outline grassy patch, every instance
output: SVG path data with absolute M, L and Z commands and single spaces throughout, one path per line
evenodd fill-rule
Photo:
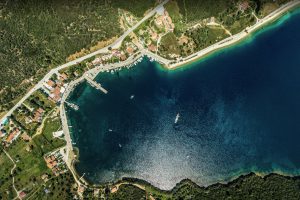
M 161 38 L 160 48 L 159 51 L 164 55 L 168 57 L 169 54 L 180 54 L 180 49 L 178 44 L 177 39 L 174 33 L 170 32 Z
M 15 195 L 15 193 L 12 187 L 12 179 L 10 175 L 10 172 L 13 166 L 13 164 L 1 149 L 0 150 L 0 164 L 1 168 L 0 173 L 0 199 L 13 199 Z
M 42 134 L 34 138 L 35 143 L 42 149 L 42 151 L 47 153 L 63 146 L 66 144 L 64 140 L 62 139 L 57 138 L 53 138 L 53 132 L 55 132 L 61 130 L 61 122 L 59 118 L 58 117 L 51 119 L 52 118 L 46 119 L 42 132 Z

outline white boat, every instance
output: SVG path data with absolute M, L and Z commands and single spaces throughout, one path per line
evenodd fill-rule
M 112 132 L 112 129 L 109 129 L 109 132 Z
M 123 145 L 119 144 L 119 147 L 122 148 L 122 146 Z
M 176 115 L 175 121 L 175 125 L 178 121 L 180 116 L 179 113 Z
M 132 99 L 136 96 L 132 95 L 131 94 L 130 99 Z

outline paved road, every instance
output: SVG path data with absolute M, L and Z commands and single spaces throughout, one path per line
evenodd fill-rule
M 162 6 L 168 2 L 170 0 L 165 0 L 155 8 L 151 11 L 141 20 L 135 25 L 129 29 L 120 37 L 112 44 L 104 48 L 98 50 L 82 57 L 59 66 L 57 68 L 53 69 L 28 92 L 27 93 L 20 101 L 1 118 L 0 123 L 6 118 L 12 114 L 25 100 L 37 90 L 42 87 L 43 83 L 49 79 L 52 75 L 63 69 L 81 62 L 98 54 L 108 52 L 110 47 L 113 48 L 117 48 L 128 35 L 139 26 L 144 22 L 154 15 L 156 12 L 160 10 Z

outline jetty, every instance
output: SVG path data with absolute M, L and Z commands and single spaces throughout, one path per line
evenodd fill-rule
M 104 89 L 100 83 L 98 83 L 88 76 L 88 75 L 89 74 L 85 75 L 85 78 L 90 85 L 98 90 L 102 91 L 104 94 L 107 94 L 108 92 L 105 88 Z

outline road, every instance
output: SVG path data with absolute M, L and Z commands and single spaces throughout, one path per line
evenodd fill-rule
M 43 79 L 42 79 L 21 98 L 18 103 L 17 103 L 1 118 L 0 123 L 5 119 L 11 115 L 23 102 L 37 90 L 42 87 L 43 83 L 49 79 L 52 75 L 63 69 L 79 63 L 83 61 L 101 53 L 104 53 L 109 52 L 110 47 L 111 48 L 115 48 L 119 47 L 124 39 L 133 31 L 144 22 L 153 16 L 158 11 L 160 10 L 163 5 L 167 3 L 170 0 L 165 0 L 155 8 L 151 11 L 142 19 L 135 25 L 129 29 L 113 43 L 110 45 L 84 56 L 64 64 L 59 66 L 56 68 L 52 69 L 49 73 L 45 75 Z
M 274 11 L 270 14 L 263 18 L 258 20 L 257 23 L 252 26 L 247 28 L 241 32 L 231 36 L 231 37 L 225 39 L 210 46 L 191 55 L 185 58 L 181 61 L 167 66 L 169 69 L 173 69 L 183 65 L 192 61 L 200 58 L 214 51 L 231 45 L 247 37 L 248 37 L 249 33 L 252 33 L 266 24 L 271 22 L 273 21 L 292 8 L 300 5 L 300 1 L 299 0 L 295 0 L 283 5 L 279 8 Z

